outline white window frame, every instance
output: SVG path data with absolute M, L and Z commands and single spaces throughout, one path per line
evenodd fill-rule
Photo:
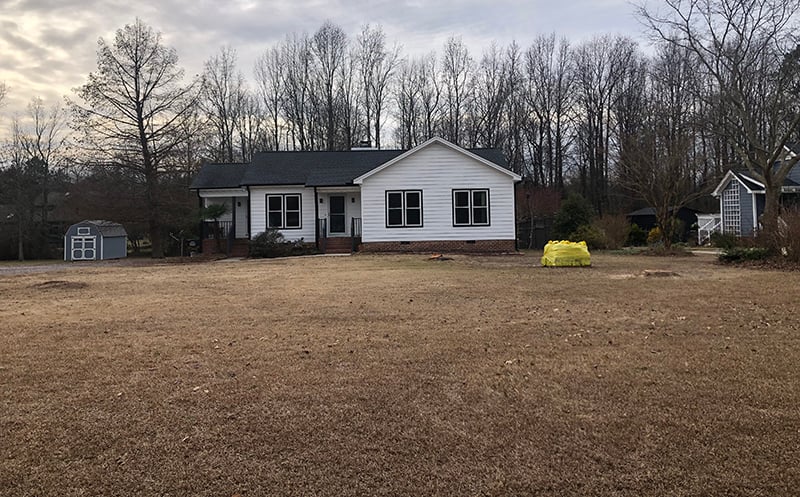
M 385 224 L 386 228 L 419 228 L 423 227 L 423 199 L 422 190 L 390 190 L 385 192 Z M 401 206 L 392 208 L 390 210 L 401 210 L 401 224 L 390 224 L 389 207 L 389 195 L 401 195 Z M 419 210 L 419 224 L 410 224 L 408 221 L 408 210 Z M 408 207 L 408 196 L 414 194 L 418 195 L 418 207 Z
M 490 209 L 490 196 L 489 189 L 482 188 L 480 189 L 454 189 L 452 192 L 452 207 L 453 227 L 487 226 L 491 226 Z M 468 209 L 469 215 L 468 223 L 461 223 L 457 222 L 456 209 Z M 474 194 L 480 192 L 485 194 L 486 206 L 476 206 L 474 200 Z M 486 209 L 486 222 L 475 222 L 475 209 Z M 456 205 L 456 197 L 458 193 L 467 193 L 468 201 L 468 205 Z
M 266 194 L 265 201 L 266 225 L 267 229 L 302 229 L 302 194 Z M 297 213 L 298 217 L 298 224 L 295 226 L 289 226 L 287 222 L 287 213 Z M 280 213 L 281 219 L 280 226 L 270 225 L 270 213 Z M 270 198 L 280 198 L 280 210 L 270 210 Z M 298 209 L 288 209 L 286 200 L 290 197 L 297 198 Z

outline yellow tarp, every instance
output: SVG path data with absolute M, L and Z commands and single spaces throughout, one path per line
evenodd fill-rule
M 578 242 L 562 241 L 549 241 L 545 247 L 541 262 L 543 266 L 565 267 L 586 266 L 590 266 L 590 255 L 585 241 Z

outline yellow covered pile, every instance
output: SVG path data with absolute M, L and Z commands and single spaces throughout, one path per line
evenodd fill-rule
M 544 248 L 544 252 L 541 261 L 543 266 L 563 267 L 590 266 L 590 255 L 585 241 L 578 242 L 562 241 L 549 241 Z

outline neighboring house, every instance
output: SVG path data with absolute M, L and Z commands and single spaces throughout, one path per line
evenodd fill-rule
M 678 234 L 681 241 L 687 241 L 691 230 L 698 222 L 698 211 L 687 207 L 682 207 L 676 211 L 673 206 L 670 211 L 673 216 L 681 221 L 681 232 Z M 645 232 L 649 232 L 658 225 L 655 208 L 650 207 L 646 207 L 627 214 L 629 222 L 634 223 Z
M 204 223 L 207 228 L 218 226 L 228 241 L 229 253 L 242 253 L 249 239 L 270 228 L 278 229 L 286 239 L 314 243 L 323 251 L 451 251 L 506 252 L 515 250 L 514 185 L 521 177 L 507 169 L 501 152 L 494 149 L 466 150 L 439 138 L 434 138 L 408 151 L 360 149 L 335 152 L 264 152 L 256 154 L 249 164 L 205 164 L 189 187 L 197 192 L 203 206 L 221 202 L 229 206 L 228 213 L 216 222 Z M 206 228 L 202 248 L 213 252 L 216 243 Z
M 721 219 L 719 229 L 724 233 L 729 233 L 743 237 L 751 237 L 755 235 L 758 229 L 760 217 L 763 213 L 765 204 L 765 189 L 764 184 L 755 179 L 747 172 L 729 170 L 713 192 L 712 195 L 719 198 Z M 782 201 L 786 200 L 788 196 L 795 197 L 800 191 L 800 162 L 789 173 L 782 187 Z M 787 148 L 787 155 L 794 155 L 795 145 Z

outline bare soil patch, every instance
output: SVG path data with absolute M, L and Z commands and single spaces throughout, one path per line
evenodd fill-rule
M 797 308 L 800 273 L 743 269 L 715 264 L 708 258 L 657 258 L 593 254 L 592 268 L 566 270 L 541 269 L 538 256 L 474 257 L 448 255 L 452 260 L 431 263 L 426 256 L 367 256 L 132 266 L 87 266 L 68 272 L 0 276 L 0 495 L 40 496 L 103 495 L 491 495 L 592 496 L 795 495 L 800 485 L 800 323 Z M 644 270 L 677 273 L 680 277 L 644 277 Z
M 40 290 L 49 290 L 53 289 L 68 290 L 72 290 L 84 288 L 88 287 L 88 283 L 73 281 L 53 280 L 50 280 L 32 285 L 33 288 Z

